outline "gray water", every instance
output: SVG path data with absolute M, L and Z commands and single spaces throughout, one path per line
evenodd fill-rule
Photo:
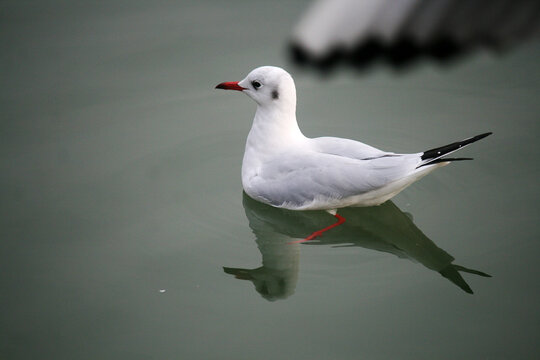
M 0 6 L 0 73 L 2 78 L 0 137 L 0 358 L 9 359 L 531 359 L 540 351 L 539 225 L 539 179 L 540 45 L 532 42 L 501 55 L 479 51 L 444 66 L 424 60 L 399 73 L 382 64 L 360 73 L 343 69 L 325 77 L 292 66 L 285 55 L 285 43 L 294 23 L 308 2 L 214 1 L 173 2 L 111 1 L 106 2 L 4 1 Z M 343 210 L 347 223 L 326 233 L 317 243 L 289 244 L 335 221 L 325 212 L 289 212 L 258 204 L 243 195 L 240 180 L 241 159 L 255 104 L 243 94 L 213 90 L 217 82 L 239 80 L 259 65 L 285 66 L 297 80 L 299 124 L 307 136 L 331 135 L 354 138 L 393 152 L 421 151 L 487 131 L 495 134 L 460 152 L 476 160 L 457 163 L 434 172 L 380 207 Z

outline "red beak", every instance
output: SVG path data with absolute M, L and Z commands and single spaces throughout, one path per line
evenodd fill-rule
M 218 89 L 233 90 L 242 91 L 246 89 L 238 85 L 238 82 L 224 82 L 219 84 L 214 88 Z

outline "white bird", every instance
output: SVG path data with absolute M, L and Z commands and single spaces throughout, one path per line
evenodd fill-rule
M 241 91 L 258 103 L 254 119 L 247 139 L 242 166 L 242 184 L 246 193 L 255 200 L 277 207 L 295 210 L 327 210 L 342 222 L 343 218 L 336 214 L 337 209 L 352 206 L 367 206 L 378 205 L 391 198 L 408 186 L 437 168 L 445 165 L 454 160 L 465 160 L 442 157 L 491 134 L 486 133 L 428 151 L 409 154 L 401 154 L 383 151 L 360 142 L 348 139 L 333 137 L 308 138 L 300 131 L 296 117 L 296 90 L 292 76 L 280 67 L 264 66 L 253 70 L 242 81 L 221 83 L 215 88 Z

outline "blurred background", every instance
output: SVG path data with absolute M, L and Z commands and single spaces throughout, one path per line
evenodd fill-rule
M 385 10 L 390 1 L 208 1 L 18 1 L 0 1 L 0 155 L 0 357 L 7 359 L 221 359 L 225 358 L 368 359 L 532 358 L 539 350 L 540 321 L 537 258 L 539 253 L 539 180 L 540 44 L 535 37 L 538 32 L 538 2 L 481 2 L 445 1 L 434 10 L 427 1 L 402 1 L 395 11 Z M 256 105 L 242 94 L 213 90 L 219 82 L 241 80 L 251 69 L 263 65 L 282 66 L 292 74 L 297 84 L 299 125 L 308 137 L 328 135 L 353 138 L 393 152 L 418 152 L 488 131 L 495 134 L 463 150 L 459 155 L 476 159 L 439 169 L 381 207 L 345 210 L 351 221 L 314 243 L 287 245 L 334 221 L 323 212 L 285 213 L 250 201 L 241 194 L 240 170 L 244 144 Z M 440 51 L 432 57 L 419 40 Z M 345 10 L 325 9 L 332 4 L 345 5 Z
M 295 26 L 291 41 L 291 50 L 297 62 L 310 64 L 325 70 L 341 63 L 360 68 L 365 67 L 376 61 L 382 60 L 396 68 L 403 67 L 419 59 L 425 58 L 445 63 L 455 58 L 482 48 L 500 52 L 509 51 L 525 41 L 538 38 L 540 34 L 540 2 L 533 0 L 390 0 L 315 0 L 308 8 Z

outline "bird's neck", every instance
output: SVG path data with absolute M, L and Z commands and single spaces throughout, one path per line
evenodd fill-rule
M 286 108 L 276 106 L 272 107 L 268 107 L 258 106 L 253 122 L 252 127 L 248 136 L 246 147 L 246 151 L 250 149 L 259 150 L 262 152 L 275 151 L 279 151 L 284 148 L 295 144 L 306 138 L 299 128 L 296 118 L 295 109 L 290 107 Z

